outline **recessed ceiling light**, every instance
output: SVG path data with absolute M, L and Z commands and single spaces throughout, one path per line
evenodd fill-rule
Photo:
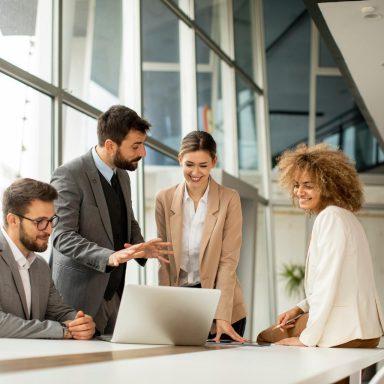
M 367 7 L 362 7 L 361 10 L 362 14 L 365 19 L 380 19 L 383 17 L 381 13 L 377 12 L 375 7 L 369 6 L 365 6 Z

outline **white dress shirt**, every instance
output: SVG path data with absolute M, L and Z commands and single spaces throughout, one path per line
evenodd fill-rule
M 11 250 L 17 264 L 19 272 L 22 282 L 26 299 L 29 315 L 31 314 L 31 287 L 30 282 L 29 269 L 36 257 L 36 256 L 32 251 L 26 258 L 20 250 L 15 244 L 9 236 L 2 225 L 1 230 Z
M 200 246 L 203 233 L 203 229 L 207 212 L 208 195 L 209 189 L 209 184 L 204 194 L 198 204 L 196 211 L 195 210 L 194 203 L 188 192 L 186 185 L 184 190 L 183 211 L 183 229 L 182 242 L 181 265 L 180 277 L 179 281 L 181 286 L 188 286 L 195 285 L 200 283 L 199 260 Z

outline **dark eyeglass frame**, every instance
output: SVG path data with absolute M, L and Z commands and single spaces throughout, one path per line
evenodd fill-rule
M 59 221 L 59 216 L 55 214 L 51 218 L 47 219 L 44 218 L 40 219 L 32 219 L 19 214 L 14 213 L 15 215 L 19 217 L 30 221 L 34 223 L 36 226 L 38 230 L 42 231 L 46 230 L 49 224 L 50 223 L 51 223 L 51 227 L 54 228 L 56 227 Z

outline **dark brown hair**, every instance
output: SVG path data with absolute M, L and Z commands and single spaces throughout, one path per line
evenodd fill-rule
M 295 149 L 285 151 L 278 161 L 278 168 L 280 172 L 280 184 L 290 192 L 293 203 L 296 205 L 296 199 L 293 192 L 294 183 L 297 178 L 298 173 L 307 172 L 312 179 L 314 184 L 320 191 L 320 199 L 321 205 L 320 210 L 329 205 L 335 205 L 346 209 L 350 211 L 355 212 L 362 208 L 363 200 L 363 187 L 354 165 L 351 161 L 342 151 L 335 149 L 324 143 L 309 147 L 304 144 L 299 145 Z
M 115 105 L 99 116 L 97 128 L 98 142 L 99 146 L 104 146 L 105 142 L 108 138 L 120 146 L 127 134 L 132 130 L 136 130 L 142 133 L 146 133 L 151 126 L 149 122 L 142 118 L 133 110 L 122 105 Z
M 212 136 L 208 133 L 203 131 L 192 131 L 185 136 L 182 140 L 181 147 L 179 153 L 179 157 L 181 157 L 185 154 L 191 152 L 200 151 L 205 151 L 209 153 L 212 159 L 216 159 L 216 154 L 217 146 L 215 141 Z
M 8 213 L 12 213 L 21 215 L 25 215 L 28 209 L 28 206 L 35 200 L 40 200 L 46 202 L 51 202 L 58 198 L 58 194 L 55 188 L 49 184 L 29 178 L 24 178 L 14 181 L 4 192 L 2 202 L 3 218 L 5 227 L 7 223 L 6 217 Z

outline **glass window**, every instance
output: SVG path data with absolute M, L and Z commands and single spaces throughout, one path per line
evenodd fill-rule
M 183 178 L 178 162 L 150 148 L 147 148 L 147 156 L 144 160 L 144 180 L 145 202 L 145 239 L 148 240 L 157 237 L 157 231 L 155 219 L 155 197 L 158 192 L 163 189 L 168 188 L 181 182 Z M 146 274 L 147 284 L 152 285 L 158 285 L 158 269 L 159 265 L 157 260 L 148 260 L 146 266 Z M 153 159 L 149 164 L 147 160 L 149 158 Z
M 33 74 L 49 82 L 51 81 L 52 73 L 52 0 L 16 0 L 10 1 L 4 0 L 0 0 L 0 57 Z
M 27 86 L 5 75 L 0 74 L 0 113 L 2 117 L 2 149 L 0 153 L 0 194 L 12 182 L 17 178 L 28 177 L 48 182 L 50 182 L 52 161 L 51 128 L 52 99 L 47 96 L 38 92 Z
M 145 0 L 141 0 L 142 27 L 142 34 L 143 38 L 142 43 L 142 57 L 143 61 L 154 62 L 177 63 L 179 62 L 179 20 L 161 1 Z
M 195 21 L 200 28 L 219 46 L 225 51 L 226 47 L 224 43 L 225 34 L 228 30 L 228 26 L 226 24 L 226 14 L 227 0 L 199 0 L 195 2 Z
M 234 26 L 235 50 L 235 58 L 237 63 L 250 77 L 254 78 L 254 62 L 255 58 L 253 56 L 255 41 L 256 37 L 253 32 L 252 27 L 253 18 L 252 20 L 254 2 L 250 0 L 238 0 L 233 2 Z
M 221 167 L 224 161 L 224 118 L 223 105 L 222 84 L 221 67 L 227 64 L 222 62 L 217 55 L 204 44 L 200 38 L 196 37 L 197 61 L 197 92 L 198 124 L 199 130 L 211 133 L 217 142 L 218 154 L 218 167 Z
M 337 66 L 332 56 L 323 39 L 319 36 L 319 66 L 322 67 L 337 67 Z
M 154 2 L 150 0 L 143 0 L 142 5 L 142 33 L 143 55 L 142 75 L 143 115 L 152 123 L 151 136 L 172 148 L 178 149 L 181 141 L 181 121 L 179 47 L 179 36 L 178 19 L 169 9 L 160 2 Z M 147 162 L 151 161 L 152 157 L 148 156 Z M 166 157 L 161 160 L 166 162 Z
M 317 130 L 320 135 L 324 130 L 329 130 L 332 126 L 336 126 L 337 129 L 345 114 L 349 113 L 353 109 L 355 109 L 355 104 L 353 98 L 348 89 L 344 79 L 341 77 L 317 76 L 317 116 L 316 120 Z
M 122 56 L 122 0 L 116 0 L 106 1 L 102 0 L 88 1 L 66 0 L 63 4 L 63 82 L 64 86 L 69 92 L 101 110 L 106 110 L 112 105 L 118 103 L 122 78 L 122 70 L 121 66 Z
M 276 159 L 287 147 L 300 143 L 308 141 L 309 107 L 310 52 L 310 30 L 311 20 L 302 1 L 298 0 L 285 1 L 277 0 L 264 1 L 265 38 L 270 121 L 271 151 L 274 166 Z M 290 25 L 295 26 L 288 29 Z
M 63 163 L 65 163 L 72 159 L 84 154 L 97 144 L 97 120 L 90 117 L 68 106 L 63 105 Z
M 244 180 L 256 186 L 257 185 L 256 178 L 257 177 L 256 172 L 259 167 L 259 154 L 256 125 L 256 109 L 255 100 L 256 94 L 243 82 L 239 76 L 236 76 L 237 106 L 238 141 L 239 164 L 240 172 L 240 177 Z

